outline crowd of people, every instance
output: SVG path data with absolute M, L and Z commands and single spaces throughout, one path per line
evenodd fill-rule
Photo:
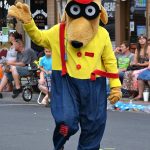
M 25 48 L 22 36 L 23 35 L 17 32 L 11 32 L 9 35 L 9 39 L 10 47 L 6 49 L 7 48 L 2 49 L 0 55 L 0 72 L 1 76 L 0 83 L 0 98 L 4 98 L 2 92 L 7 91 L 12 91 L 12 98 L 16 98 L 22 91 L 21 78 L 24 77 L 32 75 L 28 67 L 30 64 L 31 68 L 35 66 L 35 60 L 36 62 L 38 58 L 38 57 L 35 51 L 31 48 Z M 45 96 L 42 101 L 42 104 L 46 106 L 48 105 L 48 100 L 50 96 L 49 91 L 50 89 L 47 88 L 46 82 L 45 80 L 48 74 L 51 78 L 52 63 L 51 58 L 51 51 L 45 48 L 44 50 L 45 54 L 44 56 L 39 58 L 39 64 L 36 64 L 39 69 L 40 69 L 39 84 L 39 88 L 45 95 Z
M 140 35 L 137 40 L 137 45 L 134 53 L 130 51 L 130 43 L 124 40 L 119 46 L 114 49 L 114 51 L 117 61 L 119 73 L 119 77 L 122 84 L 122 89 L 123 97 L 127 97 L 132 98 L 135 100 L 143 100 L 143 93 L 145 86 L 149 88 L 150 82 L 150 39 L 143 35 Z M 0 80 L 0 98 L 3 98 L 2 91 L 12 91 L 12 97 L 15 98 L 22 92 L 21 82 L 20 78 L 26 76 L 30 75 L 28 68 L 29 63 L 32 66 L 34 62 L 38 58 L 34 50 L 30 48 L 26 49 L 24 46 L 23 39 L 21 34 L 17 32 L 11 32 L 9 35 L 10 48 L 3 48 L 0 52 L 0 75 L 1 73 Z M 46 79 L 48 76 L 51 77 L 52 69 L 51 51 L 45 48 L 44 49 L 44 56 L 40 57 L 38 66 L 40 70 L 39 83 L 38 87 L 45 95 L 41 103 L 46 106 L 49 105 L 51 85 L 48 90 L 48 88 Z M 2 61 L 5 57 L 5 62 Z
M 120 80 L 122 84 L 122 89 L 123 97 L 127 97 L 131 98 L 135 100 L 143 100 L 143 92 L 145 88 L 146 87 L 144 86 L 149 87 L 150 75 L 150 60 L 150 39 L 147 39 L 147 37 L 143 35 L 140 35 L 137 40 L 137 44 L 134 53 L 131 53 L 130 50 L 130 44 L 126 41 L 122 42 L 121 45 L 115 48 L 114 52 L 117 59 Z

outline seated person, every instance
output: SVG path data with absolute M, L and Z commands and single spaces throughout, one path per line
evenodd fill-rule
M 131 63 L 133 62 L 134 54 L 130 52 L 129 48 L 130 46 L 128 42 L 126 41 L 123 41 L 119 48 L 118 46 L 114 51 L 117 59 L 117 61 L 119 72 L 119 77 L 122 84 L 123 80 L 124 74 L 130 64 Z
M 39 84 L 39 88 L 45 95 L 45 96 L 42 101 L 41 104 L 45 105 L 46 107 L 48 104 L 48 100 L 50 95 L 51 87 L 51 83 L 48 82 L 51 82 L 47 79 L 49 78 L 49 80 L 52 72 L 52 62 L 51 55 L 51 51 L 45 48 L 44 51 L 45 52 L 45 56 L 41 57 L 39 64 L 39 67 L 41 71 L 40 76 Z
M 17 32 L 10 32 L 9 35 L 9 41 L 11 46 L 10 47 L 8 50 L 6 57 L 7 60 L 10 61 L 16 61 L 17 51 L 15 51 L 15 47 L 14 44 L 16 39 L 21 38 L 22 38 L 22 35 L 16 31 Z
M 7 52 L 6 59 L 8 61 L 16 61 L 17 51 L 15 51 L 14 43 L 17 38 L 18 40 L 18 37 L 22 37 L 22 35 L 16 31 L 17 32 L 10 32 L 9 35 L 9 40 L 10 46 Z M 2 90 L 5 91 L 12 91 L 13 87 L 13 84 L 12 83 L 8 83 L 4 89 Z M 4 70 L 8 68 L 5 68 L 5 65 L 4 65 L 3 70 L 6 71 Z
M 140 73 L 137 79 L 138 79 L 138 95 L 133 99 L 136 100 L 142 100 L 143 98 L 143 93 L 146 85 L 147 83 L 150 87 L 150 67 L 147 68 L 147 69 Z
M 0 52 L 0 81 L 2 79 L 3 73 L 3 68 L 2 70 L 3 65 L 3 63 L 2 65 L 3 59 L 1 58 L 6 57 L 7 53 L 7 50 L 9 50 L 5 47 L 1 49 Z
M 143 99 L 143 94 L 145 87 L 145 86 L 148 82 L 149 87 L 150 85 L 150 45 L 148 45 L 147 50 L 147 51 L 149 58 L 149 65 L 148 66 L 144 71 L 139 74 L 137 80 L 138 78 L 138 95 L 133 99 L 135 100 L 139 100 Z
M 8 82 L 12 82 L 14 79 L 15 89 L 13 90 L 13 94 L 12 97 L 14 98 L 16 97 L 22 92 L 20 80 L 20 77 L 30 75 L 30 73 L 28 69 L 28 65 L 29 63 L 32 67 L 34 61 L 35 61 L 37 57 L 35 53 L 31 48 L 27 49 L 24 48 L 23 40 L 21 35 L 18 39 L 15 40 L 14 45 L 15 49 L 17 52 L 17 54 L 16 61 L 7 61 L 6 64 L 9 65 L 10 65 L 10 72 L 5 72 L 3 76 L 2 80 L 0 84 L 0 92 L 2 92 L 2 90 L 4 87 Z M 0 93 L 0 98 L 3 98 L 2 93 Z
M 124 78 L 122 86 L 122 90 L 127 92 L 130 96 L 128 97 L 133 98 L 134 98 L 135 101 L 136 99 L 136 97 L 138 93 L 138 82 L 137 78 L 139 73 L 140 73 L 145 70 L 144 69 L 148 67 L 149 62 L 147 61 L 149 61 L 149 57 L 147 51 L 147 37 L 143 36 L 145 35 L 140 35 L 137 40 L 138 40 L 137 42 L 137 46 L 135 50 L 134 58 L 133 63 L 131 63 L 127 70 L 129 70 L 125 72 Z

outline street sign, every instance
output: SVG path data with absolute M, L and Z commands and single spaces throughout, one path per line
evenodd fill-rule
M 134 21 L 130 21 L 130 32 L 134 31 L 135 30 L 134 27 Z
M 2 27 L 2 42 L 4 43 L 8 42 L 8 34 L 9 30 L 8 27 Z

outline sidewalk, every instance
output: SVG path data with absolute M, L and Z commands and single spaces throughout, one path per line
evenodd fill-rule
M 13 101 L 16 102 L 14 101 L 20 102 L 18 101 L 22 102 L 25 102 L 22 97 L 22 93 L 20 94 L 19 95 L 17 98 L 13 99 L 12 96 L 12 92 L 2 92 L 3 96 L 2 100 L 1 98 L 0 101 Z M 133 101 L 135 100 L 131 101 L 135 104 L 144 105 L 150 105 L 150 99 L 148 102 L 140 101 Z M 33 92 L 33 96 L 31 101 L 29 102 L 34 102 L 34 104 L 37 100 L 39 93 Z M 123 98 L 119 101 L 126 103 L 129 103 L 132 99 L 127 98 Z
M 150 100 L 149 102 L 139 101 L 135 101 L 132 99 L 126 98 L 122 98 L 122 99 L 113 105 L 112 105 L 108 103 L 107 108 L 107 110 L 118 111 L 125 112 L 129 111 L 130 112 L 142 112 L 150 114 Z
M 11 92 L 2 92 L 3 96 L 2 100 L 1 98 L 0 101 L 2 103 L 6 102 L 4 103 L 11 103 L 9 102 L 14 103 L 27 103 L 25 104 L 32 103 L 37 103 L 37 100 L 39 93 L 33 92 L 32 99 L 30 102 L 25 102 L 22 97 L 22 93 L 20 93 L 18 97 L 14 98 L 12 98 L 12 94 L 14 93 Z
M 131 99 L 133 103 L 139 105 L 150 105 L 150 100 L 147 102 L 142 101 L 144 100 L 139 101 L 135 101 L 132 99 L 127 98 L 123 98 L 119 101 L 127 103 L 131 101 Z

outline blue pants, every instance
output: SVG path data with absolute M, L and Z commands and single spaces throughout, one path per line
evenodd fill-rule
M 61 77 L 61 72 L 57 71 L 53 71 L 52 76 L 52 87 L 51 108 L 52 114 L 55 120 L 56 126 L 53 137 L 53 139 L 55 150 L 59 150 L 65 143 L 69 138 L 69 137 L 77 132 L 79 128 L 79 123 L 81 128 L 81 132 L 78 146 L 78 150 L 99 150 L 100 146 L 100 142 L 102 138 L 104 132 L 106 121 L 106 117 L 107 113 L 106 108 L 107 103 L 106 96 L 106 78 L 98 78 L 94 81 L 86 79 L 85 80 L 77 79 L 71 77 L 67 75 Z
M 124 76 L 125 72 L 119 72 L 119 78 L 121 83 L 123 83 Z

